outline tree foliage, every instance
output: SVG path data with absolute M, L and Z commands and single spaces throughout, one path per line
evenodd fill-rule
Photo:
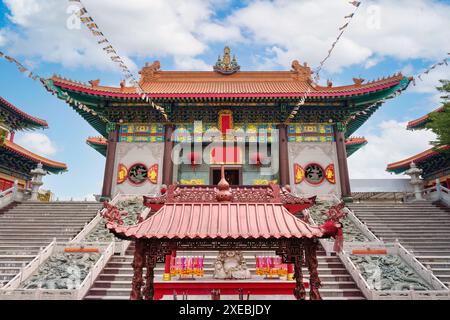
M 426 124 L 426 128 L 430 129 L 437 135 L 437 139 L 431 143 L 435 146 L 438 147 L 450 145 L 450 80 L 440 80 L 441 86 L 436 89 L 444 95 L 441 96 L 442 100 L 443 109 L 439 112 L 434 112 L 430 114 L 430 119 L 431 121 Z

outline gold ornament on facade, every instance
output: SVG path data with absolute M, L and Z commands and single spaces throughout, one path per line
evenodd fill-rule
M 291 71 L 293 74 L 295 79 L 298 80 L 302 81 L 306 81 L 310 83 L 312 82 L 312 80 L 311 76 L 313 73 L 310 68 L 307 64 L 306 61 L 302 66 L 297 59 L 292 62 L 291 69 L 292 67 Z
M 235 56 L 234 55 L 232 60 L 231 57 L 231 50 L 228 46 L 224 48 L 224 53 L 223 58 L 219 56 L 217 61 L 213 68 L 216 72 L 223 74 L 228 75 L 235 73 L 240 70 L 240 66 L 238 64 Z
M 141 75 L 140 82 L 141 85 L 146 82 L 149 82 L 155 79 L 161 71 L 161 65 L 159 61 L 155 61 L 152 63 L 146 63 L 145 65 L 139 73 Z

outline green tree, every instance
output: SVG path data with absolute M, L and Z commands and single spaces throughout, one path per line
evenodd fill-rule
M 430 129 L 437 135 L 437 139 L 431 143 L 435 146 L 438 147 L 450 145 L 450 80 L 440 80 L 441 86 L 436 88 L 439 92 L 443 93 L 442 97 L 443 110 L 439 112 L 434 112 L 430 114 L 430 119 L 431 121 L 427 123 L 426 128 Z

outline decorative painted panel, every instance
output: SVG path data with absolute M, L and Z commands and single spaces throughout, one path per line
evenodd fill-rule
M 175 142 L 193 142 L 193 134 L 196 134 L 195 139 L 196 142 L 210 142 L 212 141 L 211 137 L 201 137 L 206 132 L 216 132 L 218 136 L 222 134 L 216 123 L 203 123 L 195 128 L 193 123 L 181 123 L 176 125 L 176 133 L 174 137 Z M 235 123 L 233 127 L 235 131 L 241 130 L 246 133 L 246 142 L 256 142 L 258 141 L 263 143 L 268 142 L 272 142 L 272 131 L 277 128 L 275 124 L 267 123 L 251 123 L 247 124 L 241 123 Z M 238 138 L 237 141 L 241 141 L 243 140 Z
M 316 123 L 297 123 L 295 124 L 290 124 L 288 127 L 288 142 L 334 142 L 333 126 L 332 124 Z
M 164 142 L 164 125 L 156 123 L 150 124 L 124 124 L 120 126 L 119 133 L 119 142 L 127 142 L 131 143 L 136 142 Z

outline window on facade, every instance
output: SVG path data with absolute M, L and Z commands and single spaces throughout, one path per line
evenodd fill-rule
M 143 164 L 136 164 L 131 167 L 128 175 L 131 182 L 135 184 L 141 184 L 145 182 L 147 178 L 148 174 L 148 170 L 146 166 Z
M 319 184 L 323 181 L 325 176 L 323 168 L 319 165 L 314 163 L 313 164 L 309 164 L 305 169 L 305 177 L 308 182 L 312 184 Z

